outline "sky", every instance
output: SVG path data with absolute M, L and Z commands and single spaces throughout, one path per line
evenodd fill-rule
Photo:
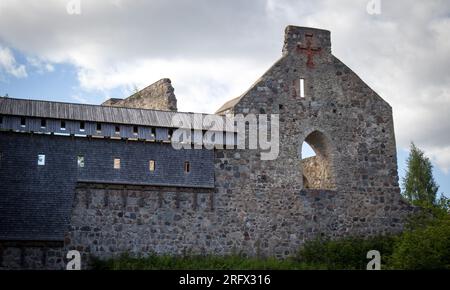
M 433 163 L 435 177 L 441 192 L 450 195 L 450 1 L 372 0 L 245 0 L 181 0 L 177 1 L 159 0 L 146 1 L 142 0 L 0 0 L 0 95 L 22 98 L 97 104 L 111 97 L 122 98 L 131 94 L 135 88 L 142 88 L 162 78 L 171 78 L 180 111 L 213 113 L 226 101 L 243 93 L 281 56 L 284 28 L 288 25 L 307 26 L 331 30 L 332 53 L 345 63 L 393 107 L 400 177 L 404 175 L 409 145 L 412 141 L 423 150 Z

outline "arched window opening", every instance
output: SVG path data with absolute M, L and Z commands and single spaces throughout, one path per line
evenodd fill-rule
M 324 134 L 318 131 L 314 131 L 306 137 L 302 145 L 301 151 L 302 161 L 301 160 L 303 183 L 303 188 L 308 189 L 335 189 L 336 186 L 332 159 L 333 155 L 332 148 L 330 141 Z

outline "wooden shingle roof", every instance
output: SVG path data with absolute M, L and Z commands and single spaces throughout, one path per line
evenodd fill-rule
M 127 124 L 158 127 L 177 127 L 172 124 L 173 117 L 176 115 L 183 120 L 193 120 L 193 126 L 197 129 L 201 128 L 205 130 L 222 131 L 234 131 L 232 122 L 225 122 L 225 117 L 222 117 L 225 125 L 225 129 L 219 124 L 214 124 L 210 129 L 203 126 L 201 118 L 194 118 L 195 113 L 184 113 L 169 111 L 165 111 L 119 107 L 58 102 L 0 97 L 0 114 L 22 116 L 46 118 L 109 123 Z M 203 118 L 208 114 L 202 114 Z

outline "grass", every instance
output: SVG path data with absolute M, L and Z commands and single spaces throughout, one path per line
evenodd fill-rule
M 217 256 L 210 255 L 200 256 L 188 256 L 150 255 L 146 257 L 133 257 L 128 254 L 124 254 L 118 258 L 105 260 L 94 259 L 92 268 L 100 270 L 187 270 L 254 270 L 295 270 L 318 269 L 326 269 L 325 265 L 316 265 L 301 263 L 294 258 L 290 258 L 282 260 L 274 258 L 246 258 L 239 255 Z
M 94 260 L 93 265 L 93 269 L 124 270 L 215 270 L 288 270 L 311 269 L 326 269 L 325 265 L 317 265 L 302 263 L 295 258 L 289 258 L 281 260 L 274 258 L 247 258 L 239 255 L 217 256 L 210 255 L 202 256 L 183 256 L 155 255 L 153 254 L 143 258 L 133 257 L 126 253 L 118 258 L 105 260 Z
M 266 258 L 246 257 L 239 255 L 218 256 L 214 255 L 186 255 L 182 256 L 160 255 L 152 254 L 146 257 L 135 257 L 128 254 L 124 254 L 120 257 L 106 260 L 94 260 L 93 265 L 93 269 L 132 270 L 239 270 L 297 270 L 320 269 L 365 269 L 368 261 L 366 255 L 369 250 L 376 249 L 380 251 L 384 257 L 390 257 L 392 253 L 395 241 L 395 236 L 379 236 L 381 237 L 363 238 L 352 237 L 336 240 L 319 239 L 307 242 L 298 252 L 295 256 L 282 259 L 271 257 Z M 382 258 L 382 264 L 388 260 Z

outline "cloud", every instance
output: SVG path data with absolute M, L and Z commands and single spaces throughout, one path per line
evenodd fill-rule
M 54 67 L 51 63 L 47 62 L 35 57 L 28 56 L 27 59 L 27 63 L 36 70 L 37 73 L 42 74 L 46 72 L 52 72 L 54 71 Z
M 15 58 L 13 54 L 9 48 L 0 46 L 0 72 L 4 71 L 3 72 L 11 75 L 17 78 L 22 78 L 27 77 L 27 73 L 26 69 L 24 65 L 18 65 Z
M 136 86 L 143 87 L 165 76 L 172 79 L 181 110 L 213 112 L 225 101 L 242 93 L 274 62 L 281 56 L 284 27 L 289 24 L 322 28 L 332 31 L 332 52 L 350 67 L 370 86 L 392 105 L 398 146 L 406 149 L 411 140 L 425 150 L 442 169 L 449 169 L 448 149 L 450 145 L 450 92 L 448 86 L 450 79 L 450 6 L 446 0 L 412 2 L 407 0 L 387 1 L 381 0 L 381 15 L 369 15 L 365 9 L 369 0 L 309 0 L 305 1 L 287 0 L 210 1 L 202 0 L 169 1 L 165 0 L 143 1 L 106 0 L 100 1 L 81 1 L 81 15 L 69 15 L 65 7 L 69 1 L 43 0 L 18 1 L 2 0 L 0 4 L 0 41 L 26 54 L 35 56 L 45 64 L 68 63 L 77 68 L 80 90 L 88 92 L 100 92 L 106 97 L 114 89 L 124 92 L 123 98 Z M 12 62 L 15 69 L 20 71 L 20 66 Z
M 443 146 L 439 147 L 428 147 L 427 150 L 427 155 L 428 153 L 431 157 L 431 161 L 432 160 L 442 169 L 445 174 L 448 174 L 450 170 L 450 146 Z
M 261 75 L 266 68 L 249 60 L 242 60 L 238 63 L 233 59 L 225 59 L 186 60 L 182 59 L 172 60 L 164 60 L 146 59 L 137 61 L 133 63 L 121 63 L 100 71 L 96 69 L 80 69 L 78 75 L 81 87 L 90 90 L 98 89 L 105 91 L 114 87 L 123 87 L 126 94 L 131 94 L 135 87 L 142 88 L 161 78 L 170 77 L 175 88 L 175 93 L 182 102 L 179 107 L 179 111 L 204 112 L 212 112 L 219 107 L 230 96 L 239 96 L 245 88 L 255 80 L 255 76 Z M 235 78 L 238 73 L 240 78 Z

